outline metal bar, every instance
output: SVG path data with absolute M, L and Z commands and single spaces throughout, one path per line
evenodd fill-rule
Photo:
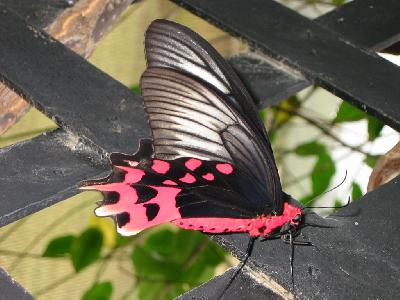
M 196 14 L 205 18 L 228 32 L 245 40 L 256 49 L 305 75 L 305 77 L 350 102 L 396 129 L 400 130 L 400 105 L 397 98 L 400 93 L 400 70 L 396 66 L 374 54 L 359 48 L 339 34 L 325 28 L 274 1 L 256 0 L 243 1 L 237 0 L 222 0 L 218 1 L 200 0 L 176 0 L 176 2 L 187 8 Z
M 380 1 L 370 0 L 355 0 L 315 19 L 314 22 L 340 34 L 346 39 L 359 46 L 378 51 L 384 49 L 393 43 L 400 40 L 399 30 L 400 26 L 400 19 L 397 14 L 400 10 L 400 1 L 394 0 L 384 0 Z M 293 74 L 293 71 L 267 56 L 250 52 L 236 56 L 229 60 L 235 70 L 241 77 L 251 91 L 255 100 L 260 108 L 264 108 L 276 104 L 280 101 L 298 92 L 312 84 L 312 82 L 307 80 L 300 74 Z
M 355 0 L 328 13 L 316 19 L 316 23 L 340 34 L 347 40 L 354 44 L 376 51 L 382 50 L 388 47 L 394 43 L 400 40 L 400 20 L 399 16 L 400 6 L 400 2 L 396 0 Z
M 149 130 L 146 125 L 145 116 L 141 99 L 124 86 L 87 62 L 87 61 L 41 31 L 27 24 L 21 19 L 6 8 L 2 7 L 0 11 L 0 78 L 48 116 L 54 119 L 60 126 L 84 139 L 93 143 L 108 152 L 116 151 L 127 152 L 132 152 L 137 143 L 139 137 L 148 136 Z
M 0 300 L 34 300 L 34 298 L 22 287 L 2 269 L 0 267 Z
M 222 299 L 237 299 L 262 300 L 260 299 L 269 300 L 278 300 L 285 299 L 284 296 L 291 295 L 282 290 L 283 295 L 276 294 L 270 289 L 265 287 L 262 283 L 265 278 L 257 278 L 257 273 L 246 268 L 244 272 L 240 272 L 231 286 L 223 295 L 224 295 Z M 176 298 L 176 300 L 210 299 L 216 299 L 226 287 L 236 268 L 232 268 L 225 272 L 223 275 L 215 277 L 208 282 Z
M 99 152 L 80 141 L 79 137 L 62 130 L 57 130 L 28 141 L 0 149 L 0 164 L 1 168 L 0 177 L 0 227 L 74 195 L 77 193 L 77 184 L 81 179 L 96 176 L 108 168 L 100 164 L 97 160 L 94 164 L 89 158 L 94 156 L 98 160 Z
M 10 0 L 0 0 L 0 5 L 6 7 L 13 12 L 31 24 L 37 27 L 43 28 L 47 26 L 52 23 L 54 19 L 66 9 L 72 6 L 65 0 L 26 0 L 22 1 Z
M 394 234 L 394 230 L 400 226 L 400 220 L 395 212 L 400 210 L 400 203 L 397 196 L 400 189 L 400 176 L 389 183 L 384 185 L 343 209 L 335 216 L 329 217 L 337 222 L 335 227 L 328 228 L 306 227 L 302 229 L 301 234 L 297 239 L 313 242 L 313 247 L 295 246 L 294 273 L 295 295 L 303 299 L 395 299 L 400 291 L 400 268 L 400 255 L 398 251 L 400 244 L 400 235 Z M 230 299 L 236 299 L 235 293 L 250 293 L 254 284 L 264 284 L 264 293 L 270 290 L 284 299 L 289 299 L 292 294 L 289 257 L 290 257 L 290 246 L 279 240 L 256 241 L 253 253 L 249 260 L 248 265 L 251 270 L 251 276 L 246 272 L 248 278 L 234 281 L 225 298 Z M 212 299 L 216 297 L 231 277 L 231 273 L 227 273 L 214 279 L 189 293 L 183 295 L 180 299 L 189 299 L 193 296 L 201 295 L 205 299 Z M 241 234 L 236 235 L 214 236 L 214 239 L 232 251 L 235 256 L 240 258 L 244 257 L 249 236 Z M 309 215 L 307 222 L 316 221 L 321 222 L 315 215 Z

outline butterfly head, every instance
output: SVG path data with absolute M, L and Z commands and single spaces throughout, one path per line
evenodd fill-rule
M 278 231 L 278 234 L 283 234 L 289 231 L 297 231 L 297 229 L 302 222 L 303 216 L 301 209 L 298 207 L 285 202 L 284 205 L 283 213 L 280 215 L 261 216 L 254 224 L 253 228 L 253 232 L 250 232 L 251 235 L 256 236 L 269 237 L 274 236 Z

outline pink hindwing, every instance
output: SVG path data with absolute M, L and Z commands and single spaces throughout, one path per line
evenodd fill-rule
M 115 218 L 117 225 L 117 231 L 122 235 L 133 235 L 147 228 L 167 222 L 172 222 L 181 228 L 213 233 L 240 232 L 246 232 L 253 236 L 265 236 L 302 213 L 300 209 L 285 203 L 283 214 L 279 216 L 261 215 L 245 218 L 201 216 L 194 217 L 182 210 L 185 206 L 189 206 L 193 203 L 185 203 L 185 195 L 195 188 L 203 188 L 207 185 L 219 184 L 222 189 L 227 188 L 230 177 L 234 173 L 234 167 L 229 163 L 213 162 L 192 158 L 185 158 L 169 161 L 157 159 L 143 158 L 139 161 L 131 160 L 126 155 L 126 159 L 113 162 L 114 171 L 108 178 L 84 184 L 81 188 L 87 190 L 96 190 L 102 192 L 104 196 L 102 203 L 95 211 L 96 215 L 101 217 L 108 216 Z M 225 180 L 221 184 L 221 177 Z

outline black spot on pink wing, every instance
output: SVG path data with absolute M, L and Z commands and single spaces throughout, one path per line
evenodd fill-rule
M 148 221 L 152 221 L 157 215 L 160 209 L 160 207 L 159 205 L 154 203 L 149 203 L 151 204 L 146 204 L 142 205 L 146 208 L 146 214 Z
M 233 168 L 231 164 L 227 163 L 218 163 L 217 165 L 216 163 L 216 168 L 220 173 L 228 175 L 232 173 L 233 172 Z
M 184 176 L 178 180 L 182 181 L 180 182 L 188 183 L 192 183 L 196 182 L 196 178 L 192 175 L 190 173 L 186 173 L 185 176 Z
M 104 196 L 102 203 L 102 205 L 108 205 L 115 204 L 119 202 L 120 196 L 118 192 L 112 191 L 108 191 L 110 192 L 102 192 Z
M 114 167 L 113 173 L 110 175 L 108 180 L 107 183 L 112 183 L 123 182 L 125 179 L 126 171 L 121 170 Z
M 267 226 L 263 226 L 259 228 L 258 229 L 259 233 L 263 233 L 265 231 L 266 227 Z
M 152 170 L 156 172 L 161 174 L 165 174 L 169 171 L 170 167 L 170 163 L 167 162 L 162 160 L 153 160 Z
M 212 181 L 216 178 L 215 177 L 212 173 L 208 173 L 206 174 L 201 176 L 206 180 L 211 181 Z
M 124 212 L 116 215 L 116 220 L 118 227 L 122 227 L 128 223 L 129 223 L 130 219 L 130 216 L 128 212 Z
M 132 186 L 136 191 L 138 198 L 137 202 L 135 203 L 144 203 L 152 199 L 157 196 L 158 192 L 153 188 L 148 186 L 142 185 L 136 185 Z
M 193 171 L 195 170 L 202 165 L 202 161 L 198 159 L 194 158 L 191 158 L 185 162 L 185 167 L 190 170 Z

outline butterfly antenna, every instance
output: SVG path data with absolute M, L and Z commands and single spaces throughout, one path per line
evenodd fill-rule
M 311 202 L 312 202 L 319 197 L 320 197 L 338 188 L 339 187 L 346 181 L 348 173 L 346 169 L 345 174 L 345 175 L 342 181 L 338 184 L 332 188 L 322 193 L 305 203 L 304 206 L 307 208 L 336 208 L 334 207 L 307 207 L 306 205 Z M 343 208 L 344 207 L 348 205 L 347 203 Z M 341 207 L 337 207 L 340 208 L 342 208 Z
M 305 208 L 333 208 L 337 209 L 347 207 L 351 202 L 351 198 L 349 195 L 347 203 L 345 205 L 339 206 L 309 206 Z
M 233 275 L 230 279 L 228 283 L 225 287 L 223 291 L 221 293 L 216 299 L 218 300 L 222 299 L 222 298 L 225 293 L 229 288 L 235 279 L 242 270 L 247 262 L 248 259 L 251 255 L 253 249 L 254 243 L 257 237 L 255 237 L 251 236 L 248 244 L 245 257 L 238 267 Z

